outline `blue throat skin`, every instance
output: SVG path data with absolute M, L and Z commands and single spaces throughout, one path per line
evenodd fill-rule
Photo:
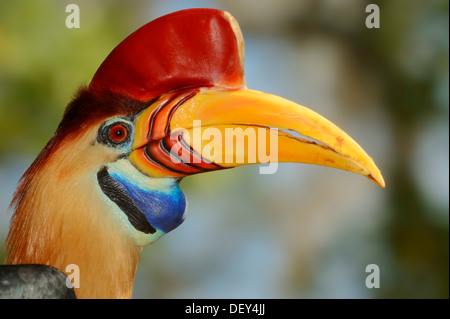
M 176 228 L 184 221 L 187 211 L 187 201 L 178 184 L 179 180 L 174 178 L 152 178 L 141 173 L 126 159 L 121 159 L 109 165 L 101 168 L 97 174 L 98 183 L 104 195 L 108 198 L 111 205 L 112 212 L 115 212 L 119 218 L 125 222 L 138 244 L 145 245 L 155 241 L 165 234 Z
M 163 190 L 149 189 L 142 185 L 134 184 L 122 175 L 111 171 L 110 176 L 122 186 L 135 204 L 144 214 L 149 223 L 156 229 L 161 231 L 167 233 L 179 226 L 184 221 L 186 208 L 186 200 L 185 196 L 182 192 L 177 183 Z

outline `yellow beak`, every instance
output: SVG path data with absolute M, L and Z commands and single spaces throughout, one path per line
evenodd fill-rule
M 130 160 L 142 171 L 149 175 L 162 177 L 166 175 L 164 170 L 155 170 L 155 162 L 149 159 L 149 144 L 154 146 L 156 141 L 168 140 L 169 136 L 176 142 L 160 144 L 175 146 L 180 143 L 191 150 L 190 156 L 183 155 L 180 147 L 171 149 L 172 160 L 178 158 L 185 166 L 187 172 L 179 166 L 168 165 L 179 169 L 173 169 L 173 176 L 184 176 L 214 169 L 227 168 L 255 163 L 292 162 L 314 164 L 342 169 L 365 176 L 383 188 L 385 184 L 379 169 L 363 149 L 347 134 L 331 122 L 315 112 L 305 107 L 277 96 L 248 89 L 234 90 L 226 90 L 215 88 L 201 88 L 173 97 L 173 93 L 163 96 L 154 104 L 140 114 L 136 121 L 136 133 Z M 187 163 L 195 158 L 201 158 L 203 164 Z M 160 122 L 154 119 L 159 109 Z M 164 128 L 157 127 L 164 122 Z M 172 105 L 160 107 L 164 103 Z

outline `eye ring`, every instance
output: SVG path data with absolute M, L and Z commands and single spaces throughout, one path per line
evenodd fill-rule
M 132 126 L 125 121 L 117 120 L 113 122 L 107 122 L 100 128 L 98 136 L 98 142 L 114 147 L 120 147 L 125 144 L 126 144 L 130 141 L 132 133 Z

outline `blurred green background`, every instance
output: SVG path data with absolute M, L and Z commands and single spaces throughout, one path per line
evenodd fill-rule
M 257 165 L 191 177 L 183 181 L 181 186 L 189 201 L 189 216 L 181 226 L 154 244 L 144 248 L 138 269 L 134 298 L 448 298 L 449 272 L 449 28 L 448 1 L 393 0 L 389 1 L 336 0 L 118 1 L 98 1 L 16 0 L 0 2 L 0 133 L 0 255 L 1 261 L 11 213 L 8 207 L 19 178 L 53 134 L 67 104 L 80 84 L 88 84 L 97 68 L 111 50 L 130 33 L 147 22 L 166 13 L 190 7 L 211 7 L 227 10 L 239 21 L 246 44 L 246 77 L 248 87 L 279 95 L 312 108 L 344 129 L 374 158 L 386 181 L 386 188 L 382 189 L 360 176 L 323 167 L 295 164 L 282 164 L 275 175 L 259 175 Z M 381 13 L 381 29 L 365 28 L 365 6 L 370 3 L 378 3 Z M 67 29 L 65 6 L 70 3 L 78 4 L 81 12 L 81 28 Z M 365 267 L 369 264 L 378 264 L 381 274 L 380 289 L 367 289 Z

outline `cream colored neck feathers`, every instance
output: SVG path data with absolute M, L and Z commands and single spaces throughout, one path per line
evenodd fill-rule
M 16 203 L 16 207 L 7 241 L 7 264 L 46 264 L 57 268 L 65 272 L 68 265 L 74 264 L 79 267 L 80 287 L 75 289 L 77 298 L 131 298 L 135 274 L 142 246 L 138 246 L 115 215 L 111 213 L 97 182 L 96 173 L 103 164 L 113 161 L 117 154 L 104 146 L 94 143 L 98 126 L 94 126 L 83 135 L 72 139 L 66 138 L 62 145 L 56 150 L 34 176 L 20 201 Z

